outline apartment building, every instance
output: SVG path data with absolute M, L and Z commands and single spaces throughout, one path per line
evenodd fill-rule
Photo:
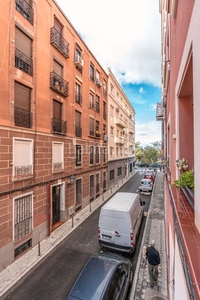
M 183 300 L 194 299 L 200 299 L 200 269 L 199 265 L 200 245 L 200 171 L 199 167 L 200 163 L 200 145 L 199 141 L 200 131 L 200 121 L 199 117 L 200 105 L 200 87 L 199 83 L 200 73 L 200 61 L 199 57 L 200 51 L 200 2 L 193 0 L 188 1 L 172 0 L 161 0 L 160 4 L 162 39 L 162 100 L 157 106 L 157 119 L 163 123 L 163 156 L 165 168 L 165 209 L 167 256 L 168 272 L 168 289 L 170 299 L 179 299 Z M 185 182 L 179 189 L 174 184 L 174 180 L 179 180 L 182 175 L 186 175 L 189 170 L 194 176 L 194 188 L 188 186 L 189 182 Z
M 108 76 L 108 186 L 113 186 L 120 180 L 132 173 L 134 169 L 135 165 L 135 111 L 132 105 L 110 69 L 108 68 L 107 72 Z
M 2 2 L 0 16 L 1 22 L 0 37 L 1 41 L 0 50 L 0 73 L 1 77 L 0 96 L 1 101 L 0 118 L 0 255 L 1 259 L 0 270 L 4 269 L 10 263 L 46 237 L 61 224 L 98 197 L 107 190 L 107 169 L 108 165 L 107 152 L 107 98 L 108 76 L 54 0 L 11 0 Z

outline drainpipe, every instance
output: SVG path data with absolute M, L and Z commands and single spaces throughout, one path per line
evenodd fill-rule
M 50 185 L 48 182 L 47 187 L 47 236 L 50 236 L 51 230 L 51 222 L 50 224 L 51 216 L 51 209 L 50 194 Z

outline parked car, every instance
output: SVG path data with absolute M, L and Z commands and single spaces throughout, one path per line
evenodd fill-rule
M 151 179 L 154 183 L 155 177 L 154 175 L 149 173 L 145 173 L 144 178 L 145 179 Z
M 154 175 L 155 178 L 156 173 L 154 169 L 147 169 L 145 172 L 145 174 L 150 174 Z
M 133 275 L 132 265 L 130 260 L 120 255 L 109 252 L 104 252 L 102 253 L 93 254 L 88 261 L 78 276 L 66 298 L 66 300 L 73 300 L 77 299 L 82 300 L 108 300 L 112 299 L 125 300 L 127 296 L 128 290 L 131 283 L 132 285 Z
M 152 180 L 147 178 L 148 179 L 143 178 L 140 183 L 139 188 L 138 188 L 141 193 L 147 194 L 151 194 L 153 189 L 153 182 Z

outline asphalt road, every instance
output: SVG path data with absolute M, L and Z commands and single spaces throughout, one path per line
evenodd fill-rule
M 65 298 L 75 279 L 86 262 L 92 254 L 99 251 L 100 247 L 98 241 L 98 221 L 100 209 L 98 208 L 82 223 L 55 248 L 39 263 L 10 289 L 6 294 L 1 297 L 2 300 L 6 299 L 25 300 L 34 300 L 38 299 L 45 300 L 61 300 Z M 137 172 L 128 182 L 121 187 L 119 191 L 136 192 L 143 174 Z M 140 232 L 137 243 L 137 246 L 133 255 L 129 257 L 131 260 L 133 265 L 133 269 L 135 269 L 136 265 L 146 219 L 144 218 L 142 223 Z M 146 202 L 145 209 L 147 212 L 150 200 L 150 196 L 141 195 L 141 199 Z

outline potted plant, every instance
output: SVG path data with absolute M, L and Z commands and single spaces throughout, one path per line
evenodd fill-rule
M 187 187 L 192 190 L 194 189 L 194 174 L 192 170 L 190 170 L 183 172 L 179 177 L 179 179 L 175 180 L 174 181 L 173 185 L 180 189 L 184 187 Z

